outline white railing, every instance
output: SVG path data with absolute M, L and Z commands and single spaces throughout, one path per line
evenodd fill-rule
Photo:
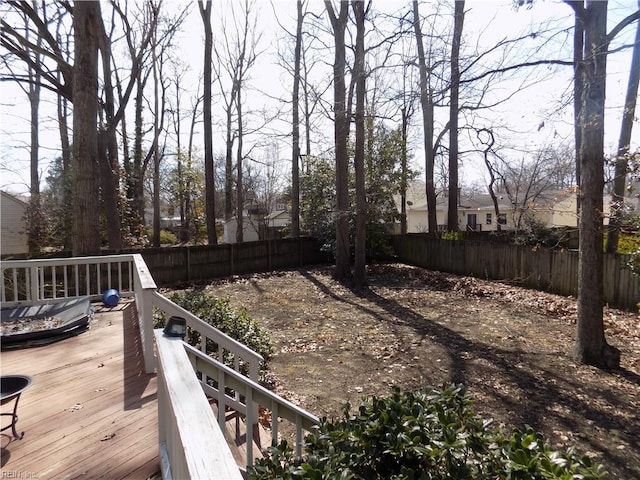
M 156 293 L 157 287 L 153 278 L 145 262 L 141 255 L 136 254 L 131 257 L 133 257 L 134 269 L 134 290 L 136 305 L 138 316 L 138 322 L 144 359 L 145 369 L 146 373 L 153 373 L 156 368 L 156 358 L 154 354 L 153 329 L 153 295 Z
M 135 295 L 146 373 L 152 373 L 155 369 L 155 359 L 153 347 L 153 336 L 152 311 L 149 300 L 150 295 L 156 291 L 156 285 L 141 255 L 137 254 L 124 254 L 120 255 L 77 257 L 70 258 L 3 261 L 1 265 L 2 277 L 0 296 L 3 308 L 46 304 L 81 297 L 88 297 L 93 301 L 100 300 L 104 291 L 110 289 L 117 289 L 121 297 L 130 297 Z
M 45 304 L 77 297 L 88 297 L 92 300 L 100 300 L 104 291 L 113 288 L 118 290 L 121 297 L 135 297 L 146 372 L 158 372 L 158 409 L 161 463 L 163 467 L 163 478 L 208 478 L 229 479 L 242 478 L 231 453 L 224 439 L 224 416 L 226 408 L 232 408 L 245 417 L 247 444 L 247 464 L 252 465 L 254 456 L 253 427 L 258 421 L 258 405 L 272 412 L 272 439 L 278 441 L 278 419 L 289 420 L 295 427 L 296 454 L 301 455 L 303 433 L 319 422 L 317 418 L 259 385 L 258 378 L 263 357 L 174 303 L 157 292 L 157 286 L 142 256 L 137 254 L 122 255 L 7 261 L 1 263 L 2 280 L 0 295 L 3 308 Z M 153 330 L 154 313 L 169 316 L 175 315 L 185 318 L 190 331 L 197 333 L 197 346 L 192 346 L 180 341 L 171 341 Z M 219 420 L 215 421 L 207 396 L 216 400 L 219 406 Z M 232 368 L 223 363 L 232 358 Z M 158 357 L 154 355 L 154 336 Z M 216 471 L 216 476 L 201 473 Z
M 103 291 L 112 288 L 117 289 L 122 297 L 133 295 L 134 287 L 134 274 L 133 255 L 124 255 L 80 257 L 55 259 L 14 260 L 2 262 L 1 267 L 3 278 L 0 294 L 3 307 L 44 304 L 76 297 L 89 297 L 93 300 L 101 298 Z
M 158 404 L 158 423 L 162 473 L 163 479 L 174 479 L 241 480 L 242 476 L 222 432 L 218 427 L 211 407 L 193 371 L 180 339 L 165 337 L 161 330 L 155 330 L 155 335 L 158 358 L 158 388 L 157 392 Z
M 188 328 L 199 334 L 197 347 L 204 353 L 224 361 L 225 355 L 233 358 L 233 368 L 239 372 L 244 366 L 248 377 L 255 381 L 258 381 L 260 367 L 264 359 L 261 355 L 202 320 L 157 292 L 154 292 L 151 297 L 152 307 L 158 311 L 164 312 L 167 318 L 175 315 L 185 319 Z
M 185 342 L 184 348 L 193 366 L 195 374 L 207 378 L 213 379 L 217 385 L 215 398 L 218 408 L 218 422 L 222 431 L 226 431 L 225 426 L 227 405 L 245 416 L 247 465 L 253 465 L 255 443 L 253 439 L 254 430 L 252 426 L 259 422 L 256 414 L 259 405 L 271 413 L 271 436 L 272 442 L 279 443 L 279 419 L 286 420 L 292 423 L 294 427 L 296 456 L 301 456 L 305 432 L 309 431 L 320 422 L 318 418 L 267 389 L 256 382 L 244 376 L 220 362 L 204 354 Z M 241 398 L 241 406 L 237 406 L 237 398 Z M 229 392 L 233 392 L 233 396 L 229 396 Z M 206 385 L 202 388 L 207 391 Z

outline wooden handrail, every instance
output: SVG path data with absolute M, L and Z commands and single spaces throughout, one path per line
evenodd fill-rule
M 231 480 L 241 480 L 242 476 L 234 460 L 232 453 L 217 424 L 211 408 L 194 373 L 181 339 L 165 337 L 161 330 L 155 330 L 154 334 L 157 348 L 158 360 L 158 405 L 159 441 L 162 449 L 166 452 L 168 463 L 163 463 L 163 478 L 186 479 Z

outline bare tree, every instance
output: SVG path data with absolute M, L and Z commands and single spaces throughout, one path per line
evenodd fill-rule
M 367 195 L 365 181 L 365 106 L 366 84 L 364 35 L 365 37 L 365 11 L 364 0 L 352 0 L 351 4 L 354 14 L 356 25 L 356 41 L 353 76 L 355 80 L 356 90 L 355 125 L 355 153 L 354 158 L 355 180 L 356 210 L 355 252 L 354 267 L 354 283 L 356 287 L 363 287 L 366 282 L 366 234 L 367 212 Z
M 485 159 L 493 184 L 491 190 L 499 190 L 505 193 L 512 208 L 511 212 L 515 230 L 522 230 L 524 217 L 532 206 L 542 201 L 548 201 L 561 190 L 571 184 L 573 167 L 573 161 L 564 148 L 555 148 L 550 146 L 539 150 L 526 157 L 518 159 L 499 157 L 494 151 L 494 157 L 498 159 L 498 163 L 489 163 L 488 154 L 495 142 L 492 131 L 483 128 L 477 134 L 486 133 L 489 137 L 486 142 L 482 140 L 485 145 Z M 495 198 L 494 205 L 497 209 L 497 203 Z
M 603 316 L 603 224 L 602 220 L 604 181 L 604 131 L 607 51 L 611 40 L 625 27 L 640 17 L 640 9 L 628 16 L 607 33 L 607 2 L 588 0 L 583 4 L 575 2 L 569 3 L 581 20 L 584 30 L 584 47 L 582 55 L 584 91 L 582 97 L 581 113 L 582 133 L 579 155 L 580 163 L 579 269 L 578 274 L 578 308 L 577 331 L 574 354 L 577 361 L 605 368 L 618 368 L 620 361 L 620 351 L 607 343 L 605 338 Z
M 255 1 L 245 0 L 240 3 L 231 2 L 227 17 L 221 19 L 220 31 L 221 35 L 220 41 L 214 45 L 216 60 L 213 65 L 222 96 L 226 116 L 225 197 L 225 220 L 229 221 L 234 213 L 238 227 L 236 231 L 238 243 L 243 241 L 244 204 L 243 193 L 243 171 L 245 124 L 246 120 L 243 109 L 244 95 L 246 89 L 250 69 L 254 66 L 260 53 L 258 47 L 261 37 L 257 24 L 258 18 Z M 236 140 L 235 167 L 234 169 L 233 151 Z
M 36 39 L 36 48 L 27 50 L 27 54 L 33 57 L 33 62 L 36 66 L 27 65 L 28 84 L 23 87 L 28 97 L 30 106 L 30 127 L 31 131 L 30 146 L 30 197 L 28 213 L 28 251 L 33 254 L 38 253 L 42 247 L 41 243 L 44 218 L 42 214 L 42 209 L 40 193 L 39 162 L 39 114 L 41 83 L 41 61 L 42 55 L 38 52 L 42 44 L 42 38 L 38 35 Z M 38 10 L 38 3 L 34 0 L 32 4 L 33 10 Z M 24 23 L 28 25 L 30 19 L 24 14 Z M 29 29 L 26 29 L 26 36 L 29 41 Z
M 458 231 L 458 190 L 459 186 L 458 177 L 458 126 L 459 104 L 460 70 L 459 59 L 460 61 L 460 47 L 464 22 L 464 16 L 465 0 L 455 0 L 454 21 L 454 26 L 451 50 L 451 78 L 450 93 L 449 116 L 449 186 L 447 227 L 448 231 Z
M 300 148 L 300 121 L 299 117 L 300 111 L 299 99 L 300 95 L 301 61 L 302 56 L 303 28 L 304 12 L 303 14 L 304 0 L 297 0 L 297 15 L 295 43 L 292 102 L 292 172 L 291 215 L 291 227 L 290 236 L 297 239 L 300 235 L 300 189 L 299 170 Z
M 213 39 L 211 21 L 212 4 L 211 0 L 206 0 L 206 7 L 202 0 L 198 0 L 199 10 L 204 24 L 205 36 L 204 64 L 203 68 L 204 76 L 203 105 L 204 128 L 205 172 L 205 193 L 206 199 L 205 203 L 206 213 L 207 238 L 210 245 L 217 245 L 217 237 L 215 217 L 215 192 L 214 169 L 213 147 L 212 130 L 212 115 L 211 111 L 212 99 L 212 93 L 211 89 L 212 81 L 212 59 Z
M 72 244 L 73 256 L 96 254 L 100 252 L 100 238 L 98 220 L 98 179 L 95 173 L 98 169 L 97 111 L 98 59 L 98 51 L 101 14 L 99 2 L 78 2 L 74 8 L 74 42 L 75 46 L 73 76 L 73 128 L 74 132 L 73 151 L 73 201 L 74 217 Z
M 417 0 L 413 0 L 413 23 L 417 46 L 419 71 L 420 73 L 420 99 L 422 110 L 424 147 L 425 151 L 426 183 L 426 193 L 428 213 L 428 225 L 429 233 L 433 235 L 437 230 L 436 203 L 436 194 L 434 182 L 434 177 L 435 155 L 433 142 L 434 128 L 434 105 L 430 79 L 430 71 L 426 63 L 426 58 L 418 2 Z
M 346 105 L 346 85 L 345 81 L 346 61 L 345 35 L 348 19 L 349 2 L 340 2 L 340 8 L 337 16 L 333 5 L 330 0 L 325 0 L 325 6 L 333 30 L 334 52 L 333 77 L 334 95 L 334 131 L 336 178 L 336 237 L 335 266 L 334 277 L 338 280 L 351 279 L 349 229 L 349 213 L 350 207 L 348 185 L 348 179 L 349 163 L 347 145 L 349 122 Z

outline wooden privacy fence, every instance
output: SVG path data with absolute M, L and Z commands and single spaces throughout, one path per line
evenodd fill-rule
M 309 265 L 326 261 L 326 256 L 321 253 L 313 237 L 302 237 L 298 239 L 291 238 L 209 246 L 198 246 L 144 249 L 136 251 L 142 255 L 155 281 L 162 285 L 206 280 L 239 274 L 265 272 Z
M 506 244 L 498 244 L 485 242 L 451 241 L 431 238 L 424 234 L 393 235 L 392 243 L 399 261 L 429 269 L 486 279 L 502 281 L 563 295 L 577 295 L 578 287 L 578 252 L 553 250 Z M 627 309 L 635 310 L 640 300 L 640 277 L 632 273 L 625 265 L 630 259 L 629 255 L 605 254 L 603 260 L 604 274 L 604 302 L 609 305 Z

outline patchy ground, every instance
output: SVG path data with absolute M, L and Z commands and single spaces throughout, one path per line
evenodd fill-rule
M 611 478 L 640 479 L 640 315 L 611 309 L 605 311 L 607 339 L 622 351 L 622 369 L 611 373 L 573 362 L 569 353 L 573 345 L 576 311 L 574 299 L 396 264 L 374 265 L 368 270 L 369 288 L 357 293 L 332 280 L 330 267 L 309 268 L 266 275 L 261 274 L 216 281 L 205 288 L 220 297 L 229 297 L 235 306 L 243 307 L 270 331 L 277 353 L 270 365 L 277 393 L 319 416 L 339 416 L 345 401 L 357 402 L 364 395 L 387 395 L 394 383 L 406 390 L 446 382 L 464 383 L 476 400 L 475 411 L 507 428 L 530 425 L 543 432 L 548 442 L 560 449 L 573 444 L 606 466 Z

